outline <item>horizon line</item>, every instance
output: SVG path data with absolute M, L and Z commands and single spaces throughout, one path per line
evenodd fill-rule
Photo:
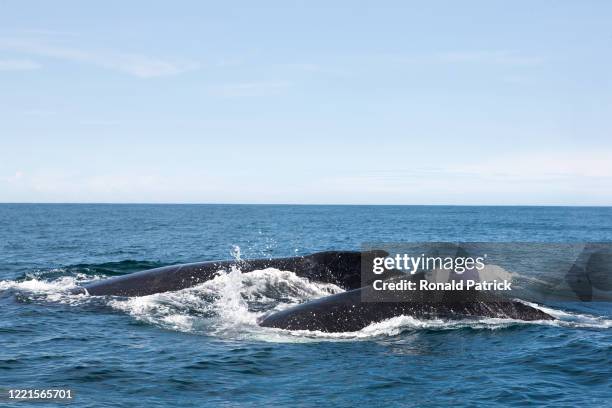
M 365 204 L 351 203 L 242 203 L 210 202 L 25 202 L 20 202 L 0 201 L 0 205 L 189 205 L 246 206 L 365 206 L 372 206 L 389 207 L 393 206 L 402 207 L 548 207 L 571 208 L 611 208 L 612 204 L 585 204 L 579 205 L 557 204 L 394 204 L 372 203 Z

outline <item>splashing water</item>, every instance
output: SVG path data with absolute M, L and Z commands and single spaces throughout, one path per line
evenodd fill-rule
M 231 271 L 216 278 L 223 281 L 218 287 L 218 297 L 215 301 L 214 305 L 219 314 L 219 318 L 231 327 L 238 327 L 242 325 L 251 325 L 256 324 L 256 318 L 255 314 L 249 312 L 247 302 L 243 296 L 244 290 L 243 274 L 236 266 L 232 266 Z M 239 252 L 237 255 L 239 260 Z
M 97 300 L 103 300 L 106 307 L 125 313 L 140 321 L 171 330 L 230 338 L 251 339 L 278 342 L 292 342 L 329 340 L 338 341 L 368 339 L 395 336 L 407 331 L 468 329 L 485 329 L 496 330 L 518 325 L 545 325 L 571 328 L 575 327 L 607 329 L 612 327 L 612 319 L 564 311 L 524 302 L 553 316 L 556 320 L 528 322 L 510 319 L 487 318 L 454 320 L 435 319 L 422 320 L 409 316 L 399 316 L 383 321 L 374 323 L 357 332 L 341 333 L 330 333 L 302 330 L 291 331 L 259 327 L 256 322 L 264 315 L 314 299 L 343 291 L 340 287 L 330 284 L 311 282 L 290 272 L 271 268 L 244 273 L 237 267 L 233 267 L 228 271 L 220 271 L 214 279 L 194 287 L 178 291 L 131 298 L 109 297 L 93 297 L 80 294 L 71 294 L 69 290 L 93 277 L 84 275 L 65 276 L 50 280 L 46 280 L 36 277 L 21 281 L 0 281 L 0 293 L 13 292 L 34 300 L 67 304 L 76 306 Z M 239 259 L 239 248 L 234 252 Z
M 236 245 L 232 245 L 232 247 L 230 251 L 230 256 L 237 261 L 240 261 L 241 259 L 241 250 L 240 246 Z

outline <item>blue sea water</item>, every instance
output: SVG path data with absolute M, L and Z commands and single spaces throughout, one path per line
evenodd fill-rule
M 71 388 L 75 394 L 74 407 L 147 406 L 403 406 L 408 407 L 467 406 L 612 406 L 612 308 L 609 302 L 571 302 L 547 306 L 558 320 L 547 324 L 485 319 L 475 322 L 421 321 L 407 317 L 374 325 L 356 333 L 329 335 L 258 328 L 256 318 L 279 304 L 298 303 L 337 290 L 327 285 L 304 281 L 285 271 L 266 270 L 244 275 L 235 269 L 197 288 L 133 299 L 70 295 L 67 290 L 79 283 L 169 264 L 217 259 L 266 257 L 305 254 L 321 250 L 358 250 L 363 242 L 453 241 L 548 242 L 612 241 L 612 208 L 524 207 L 195 205 L 69 205 L 1 204 L 0 215 L 0 388 Z M 33 406 L 58 406 L 54 401 Z

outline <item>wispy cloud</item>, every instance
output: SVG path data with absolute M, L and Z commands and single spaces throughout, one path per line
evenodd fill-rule
M 405 63 L 418 65 L 423 64 L 441 64 L 454 65 L 463 64 L 486 65 L 511 66 L 534 66 L 542 64 L 546 62 L 545 58 L 541 56 L 528 54 L 522 52 L 507 50 L 450 50 L 429 53 L 406 55 L 400 55 L 394 54 L 381 56 L 377 59 L 385 63 L 395 62 L 396 63 Z
M 440 62 L 451 63 L 483 63 L 501 65 L 536 65 L 541 63 L 545 60 L 542 57 L 526 55 L 512 51 L 502 50 L 498 50 L 494 51 L 456 51 L 444 52 L 435 54 L 433 58 Z
M 212 93 L 217 96 L 228 97 L 262 96 L 270 96 L 277 95 L 283 92 L 291 86 L 291 83 L 286 81 L 260 81 L 256 82 L 248 82 L 223 85 L 212 89 Z
M 37 69 L 41 67 L 38 63 L 31 60 L 23 59 L 5 59 L 0 61 L 0 71 L 16 71 L 33 70 Z
M 0 49 L 6 49 L 26 54 L 58 59 L 73 62 L 89 64 L 126 73 L 141 78 L 147 78 L 176 75 L 181 73 L 197 69 L 201 66 L 194 61 L 184 60 L 173 60 L 157 58 L 136 54 L 118 53 L 102 51 L 89 51 L 68 47 L 51 45 L 46 43 L 29 40 L 15 39 L 0 39 Z
M 607 205 L 611 202 L 612 164 L 609 151 L 588 151 L 554 152 L 546 151 L 486 158 L 461 164 L 443 163 L 427 165 L 415 165 L 410 168 L 395 168 L 387 170 L 366 170 L 349 173 L 339 173 L 317 181 L 317 192 L 323 192 L 329 197 L 345 196 L 357 202 L 440 204 L 498 204 L 511 205 L 520 204 Z
M 24 29 L 20 29 L 7 32 L 7 35 L 11 35 L 11 36 L 15 35 L 19 36 L 21 35 L 46 37 L 51 36 L 70 36 L 74 37 L 78 35 L 76 32 L 71 31 L 61 30 L 42 28 L 26 28 Z
M 452 171 L 474 176 L 499 180 L 538 181 L 549 182 L 560 180 L 564 181 L 581 180 L 612 180 L 612 162 L 610 158 L 611 151 L 577 151 L 570 152 L 534 152 L 514 155 L 502 156 L 486 159 L 476 163 L 471 163 L 455 167 Z
M 438 67 L 454 69 L 458 67 L 489 69 L 514 69 L 525 71 L 529 68 L 540 66 L 547 62 L 546 57 L 518 51 L 508 50 L 448 50 L 416 53 L 407 53 L 341 54 L 334 56 L 328 56 L 323 60 L 318 62 L 277 64 L 276 66 L 296 72 L 301 72 L 310 75 L 329 75 L 346 78 L 354 78 L 366 71 L 370 72 L 374 69 L 382 69 L 387 70 L 393 67 Z M 505 75 L 504 80 L 510 82 L 519 82 L 517 74 L 512 77 Z M 520 82 L 528 82 L 529 78 L 522 75 Z

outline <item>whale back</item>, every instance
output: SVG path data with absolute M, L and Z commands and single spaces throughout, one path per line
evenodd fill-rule
M 171 291 L 175 291 L 194 286 L 212 279 L 221 271 L 228 271 L 234 268 L 238 268 L 244 273 L 270 268 L 293 272 L 312 281 L 335 284 L 347 290 L 354 289 L 361 286 L 361 266 L 362 260 L 369 263 L 374 256 L 384 256 L 388 253 L 381 251 L 360 252 L 355 251 L 326 251 L 303 256 L 280 258 L 202 262 L 167 266 L 133 273 L 90 283 L 74 291 L 85 291 L 91 295 L 98 296 L 106 295 L 121 296 L 142 296 Z
M 447 291 L 433 295 L 438 301 L 432 301 L 431 292 L 418 290 L 409 293 L 404 301 L 371 301 L 376 295 L 372 286 L 357 289 L 318 299 L 269 315 L 259 322 L 260 326 L 290 330 L 306 330 L 328 332 L 351 332 L 360 330 L 371 324 L 402 315 L 422 319 L 433 319 L 437 318 L 450 319 L 481 317 L 516 319 L 531 321 L 536 320 L 550 320 L 554 318 L 538 309 L 521 302 L 492 294 L 485 294 L 475 291 Z

